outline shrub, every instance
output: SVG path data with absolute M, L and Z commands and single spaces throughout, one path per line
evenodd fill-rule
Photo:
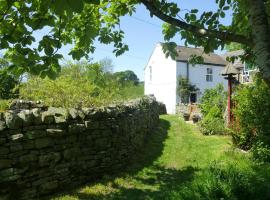
M 258 142 L 260 141 L 256 142 L 255 142 L 251 150 L 252 150 L 253 157 L 257 160 L 259 161 L 266 162 L 270 162 L 270 146 L 266 145 L 262 142 Z
M 198 91 L 198 88 L 194 85 L 190 83 L 188 79 L 181 76 L 179 76 L 178 79 L 178 83 L 177 92 L 180 97 L 181 101 L 181 103 L 187 104 L 189 103 L 189 99 L 192 92 L 194 92 Z
M 45 105 L 60 107 L 88 107 L 105 105 L 136 97 L 143 96 L 143 89 L 142 85 L 136 85 L 129 83 L 122 85 L 116 79 L 113 74 L 103 71 L 102 66 L 98 63 L 89 64 L 85 63 L 78 64 L 70 64 L 64 67 L 58 78 L 55 81 L 48 78 L 43 79 L 39 77 L 32 76 L 28 78 L 27 82 L 21 85 L 20 90 L 20 98 L 35 101 L 39 100 L 43 101 Z
M 6 100 L 0 99 L 0 112 L 2 112 L 6 111 L 9 107 L 11 103 L 11 101 L 10 100 Z
M 224 90 L 223 86 L 220 84 L 215 87 L 217 88 L 209 89 L 205 90 L 205 91 L 201 99 L 201 103 L 200 105 L 201 111 L 203 115 L 203 119 L 199 122 L 199 126 L 202 133 L 206 135 L 218 135 L 227 134 L 227 130 L 224 126 L 225 122 L 223 118 L 223 113 L 225 112 L 226 104 L 226 93 Z
M 270 89 L 264 81 L 259 77 L 257 77 L 253 84 L 247 85 L 241 85 L 238 89 L 236 94 L 234 98 L 235 105 L 235 109 L 233 110 L 236 120 L 235 126 L 233 128 L 234 132 L 233 135 L 234 143 L 240 147 L 247 150 L 252 148 L 254 153 L 255 158 L 258 157 L 266 157 L 261 155 L 265 153 L 270 152 L 269 145 L 270 147 L 270 103 L 269 99 L 270 93 Z M 267 158 L 269 160 L 269 154 Z
M 215 88 L 211 89 L 206 89 L 201 99 L 201 101 L 200 108 L 203 115 L 204 116 L 206 116 L 210 111 L 212 107 L 216 107 L 219 108 L 219 117 L 223 118 L 222 117 L 223 113 L 225 112 L 226 106 L 227 93 L 224 90 L 224 88 L 222 84 L 218 84 Z
M 222 135 L 227 134 L 227 130 L 224 125 L 224 120 L 217 118 L 207 117 L 205 118 L 199 122 L 199 127 L 201 132 L 205 135 Z

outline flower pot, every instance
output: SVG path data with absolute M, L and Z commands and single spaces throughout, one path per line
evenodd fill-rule
M 202 118 L 198 115 L 193 115 L 192 118 L 193 123 L 196 123 Z
M 190 115 L 189 113 L 183 113 L 183 117 L 185 121 L 189 121 Z

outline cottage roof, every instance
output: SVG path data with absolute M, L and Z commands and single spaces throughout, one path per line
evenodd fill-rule
M 207 64 L 217 65 L 226 66 L 228 63 L 224 58 L 219 55 L 218 55 L 214 53 L 205 54 L 203 48 L 194 48 L 182 46 L 177 46 L 177 49 L 178 55 L 176 59 L 177 60 L 184 61 L 188 61 L 192 55 L 201 56 L 204 58 L 204 63 Z
M 235 67 L 233 64 L 229 63 L 224 69 L 221 73 L 221 75 L 225 76 L 230 74 L 233 75 L 239 74 L 239 72 Z
M 242 50 L 235 50 L 237 51 L 228 52 L 222 55 L 220 56 L 222 56 L 225 61 L 227 57 L 239 56 L 244 54 L 244 51 Z M 236 59 L 233 64 L 234 67 L 239 70 L 245 67 L 244 66 L 244 65 L 240 59 Z

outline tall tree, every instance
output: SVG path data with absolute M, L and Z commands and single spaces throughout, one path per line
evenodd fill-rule
M 128 83 L 132 82 L 134 85 L 138 85 L 139 84 L 139 80 L 137 76 L 134 72 L 130 70 L 128 70 L 124 71 L 116 72 L 115 71 L 114 76 L 120 84 L 125 85 L 123 84 Z
M 143 4 L 149 11 L 151 16 L 155 16 L 166 22 L 163 26 L 163 32 L 165 41 L 164 50 L 168 55 L 175 56 L 175 43 L 170 41 L 176 34 L 180 34 L 187 44 L 197 46 L 203 46 L 206 53 L 213 51 L 219 47 L 224 48 L 224 46 L 232 42 L 241 43 L 246 53 L 241 58 L 257 64 L 264 79 L 270 84 L 270 42 L 269 38 L 270 28 L 269 24 L 270 6 L 270 0 L 215 0 L 219 8 L 215 11 L 200 11 L 195 8 L 189 11 L 182 10 L 181 2 L 177 3 L 165 0 L 47 0 L 0 0 L 0 49 L 6 49 L 5 58 L 9 59 L 13 64 L 8 68 L 19 74 L 26 72 L 43 76 L 49 76 L 53 78 L 60 70 L 59 60 L 63 56 L 56 51 L 64 44 L 74 44 L 73 49 L 69 53 L 73 58 L 78 60 L 82 57 L 87 55 L 95 50 L 93 43 L 95 39 L 105 44 L 112 43 L 115 47 L 114 52 L 117 56 L 128 50 L 128 46 L 123 43 L 124 34 L 120 27 L 120 17 L 134 12 L 136 4 Z M 222 23 L 222 19 L 230 9 L 232 13 L 232 23 L 226 26 Z M 47 31 L 39 42 L 33 36 L 33 32 L 45 28 Z

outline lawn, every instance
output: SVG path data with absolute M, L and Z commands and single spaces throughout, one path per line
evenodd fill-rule
M 251 160 L 249 153 L 242 152 L 232 146 L 229 136 L 204 136 L 200 133 L 195 125 L 187 124 L 177 116 L 161 116 L 160 125 L 157 131 L 151 134 L 143 147 L 132 160 L 127 168 L 115 175 L 107 175 L 98 181 L 53 198 L 53 200 L 81 200 L 92 199 L 96 200 L 123 199 L 129 200 L 136 199 L 146 200 L 155 199 L 188 199 L 192 200 L 197 199 L 225 199 L 253 199 L 270 199 L 270 166 L 267 164 L 259 164 Z

